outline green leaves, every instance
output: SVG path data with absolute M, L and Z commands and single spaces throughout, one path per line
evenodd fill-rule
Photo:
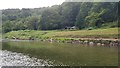
M 8 32 L 14 30 L 23 30 L 27 29 L 32 30 L 50 30 L 63 29 L 67 27 L 71 27 L 75 26 L 81 29 L 92 27 L 98 27 L 96 28 L 103 27 L 100 25 L 107 23 L 111 25 L 113 25 L 109 23 L 112 22 L 118 23 L 117 22 L 117 9 L 118 11 L 117 7 L 118 3 L 112 2 L 64 2 L 63 4 L 59 5 L 55 5 L 51 7 L 36 8 L 32 9 L 10 9 L 2 10 L 3 14 L 2 13 L 3 29 L 4 32 Z M 115 26 L 116 28 L 116 25 Z

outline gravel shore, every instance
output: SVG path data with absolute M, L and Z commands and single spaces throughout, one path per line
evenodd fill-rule
M 1 51 L 0 49 L 0 67 L 5 66 L 49 66 L 49 64 L 47 63 L 48 62 L 41 59 L 33 58 L 32 56 L 32 58 L 26 55 L 21 54 L 23 53 L 18 53 L 5 50 Z

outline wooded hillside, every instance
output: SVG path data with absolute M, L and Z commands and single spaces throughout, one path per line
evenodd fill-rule
M 55 5 L 51 7 L 47 7 L 28 9 L 27 8 L 19 9 L 8 9 L 2 10 L 2 16 L 3 28 L 3 32 L 6 32 L 20 30 L 27 30 L 25 29 L 32 30 L 49 30 L 64 29 L 66 27 L 70 27 L 75 26 L 79 28 L 79 29 L 92 28 L 109 27 L 117 27 L 118 25 L 117 21 L 118 13 L 118 3 L 116 2 L 65 2 L 60 5 Z

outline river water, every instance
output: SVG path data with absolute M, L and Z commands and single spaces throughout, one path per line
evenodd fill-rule
M 3 51 L 0 51 L 3 54 L 0 54 L 0 57 L 2 57 L 2 65 L 5 66 L 34 66 L 38 65 L 39 66 L 52 65 L 63 65 L 80 66 L 118 66 L 118 47 L 110 47 L 109 45 L 103 46 L 89 46 L 81 44 L 77 44 L 59 43 L 55 42 L 55 43 L 46 42 L 34 41 L 7 41 L 9 42 L 4 42 L 2 43 L 2 47 Z M 37 57 L 35 58 L 30 58 L 32 57 Z M 38 58 L 40 59 L 37 59 Z M 48 61 L 45 61 L 46 60 Z

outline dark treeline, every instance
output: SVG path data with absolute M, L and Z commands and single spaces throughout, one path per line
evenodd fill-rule
M 70 27 L 75 26 L 79 28 L 79 29 L 83 29 L 92 27 L 92 28 L 107 27 L 117 27 L 118 8 L 118 3 L 116 2 L 65 2 L 60 5 L 55 5 L 51 7 L 36 8 L 32 9 L 26 9 L 28 8 L 20 9 L 8 9 L 2 10 L 2 16 L 3 28 L 3 32 L 7 32 L 15 30 L 27 30 L 25 29 L 32 30 L 49 30 L 62 29 L 66 27 Z

